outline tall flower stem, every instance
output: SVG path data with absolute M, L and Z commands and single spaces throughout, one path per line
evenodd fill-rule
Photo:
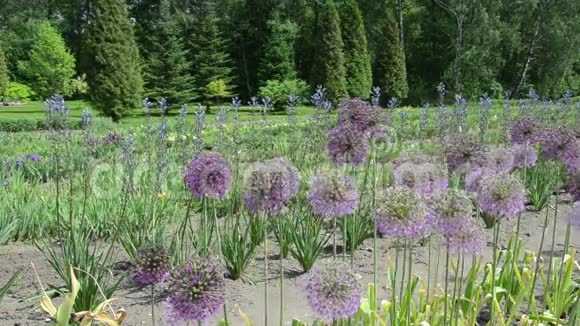
M 333 218 L 333 259 L 336 260 L 337 256 L 337 219 L 335 218 Z
M 557 169 L 556 178 L 555 194 L 554 213 L 553 227 L 550 253 L 550 257 L 549 261 L 547 278 L 548 282 L 548 288 L 550 288 L 551 284 L 552 265 L 552 261 L 554 257 L 555 246 L 555 242 L 557 229 L 558 209 L 559 193 L 560 189 L 559 180 L 560 178 L 559 169 Z
M 410 284 L 412 280 L 412 276 L 413 256 L 413 244 L 412 240 L 409 240 L 408 242 L 409 250 L 408 248 L 409 252 L 408 259 L 409 257 L 408 265 L 409 263 L 408 270 L 408 284 Z M 406 312 L 406 324 L 410 326 L 410 307 L 407 307 Z
M 284 320 L 284 264 L 283 249 L 281 245 L 280 248 L 280 266 L 279 264 L 280 270 L 280 308 L 279 306 L 280 312 L 279 310 L 280 318 L 280 326 L 283 326 Z
M 264 216 L 264 252 L 264 261 L 263 259 L 264 265 L 264 320 L 264 325 L 268 325 L 268 242 L 267 235 L 268 237 L 267 217 Z
M 459 288 L 457 293 L 458 297 L 456 297 L 456 302 L 458 298 L 460 299 L 462 295 L 463 286 L 463 280 L 465 268 L 465 256 L 464 254 L 460 254 L 461 264 L 461 268 L 459 276 Z M 459 316 L 459 311 L 456 310 L 461 308 L 456 306 L 457 308 L 454 309 L 455 313 L 456 313 L 455 318 L 455 325 L 459 325 L 459 320 L 458 322 Z
M 497 256 L 497 250 L 499 239 L 500 223 L 496 220 L 494 227 L 494 231 L 493 254 L 491 272 L 491 280 L 492 294 L 490 308 L 490 321 L 493 326 L 494 316 L 494 309 L 496 297 L 496 285 L 495 287 L 496 278 Z
M 449 246 L 447 246 L 446 249 L 446 266 L 445 277 L 444 294 L 445 298 L 444 303 L 444 325 L 447 325 L 448 308 L 449 300 L 448 295 L 449 295 L 448 291 L 448 287 L 449 271 L 449 263 L 450 257 L 449 250 Z
M 405 240 L 403 250 L 403 257 L 402 261 L 403 265 L 401 271 L 401 277 L 400 288 L 399 297 L 402 298 L 403 296 L 403 292 L 405 280 L 407 257 L 407 251 L 408 247 L 407 244 L 407 240 Z
M 215 226 L 216 228 L 217 241 L 218 253 L 218 258 L 220 262 L 221 264 L 222 262 L 222 257 L 221 236 L 219 223 L 217 215 L 217 210 L 215 201 L 212 201 L 212 208 Z M 228 323 L 227 306 L 228 305 L 224 297 L 224 299 L 223 308 L 224 320 L 227 326 Z M 207 200 L 203 202 L 207 204 Z
M 155 286 L 153 283 L 151 286 L 151 309 L 152 321 L 152 325 L 155 326 L 156 322 L 155 315 Z
M 550 209 L 546 208 L 546 212 L 543 224 L 542 234 L 541 236 L 540 245 L 536 257 L 536 263 L 533 277 L 532 284 L 530 288 L 530 294 L 528 300 L 528 305 L 527 309 L 526 314 L 530 314 L 531 305 L 533 301 L 536 282 L 537 282 L 537 278 L 539 273 L 540 263 L 545 237 L 546 231 L 548 224 L 549 210 Z

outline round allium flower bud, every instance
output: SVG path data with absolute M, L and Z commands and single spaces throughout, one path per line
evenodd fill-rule
M 572 197 L 574 201 L 580 201 L 580 169 L 571 169 L 568 174 L 567 183 L 567 191 Z
M 203 322 L 220 311 L 222 309 L 225 299 L 224 280 L 223 271 L 220 266 L 219 262 L 215 259 L 205 258 L 199 258 L 187 262 L 184 266 L 172 272 L 168 287 L 168 295 L 165 301 L 166 310 L 165 315 L 167 321 L 171 326 L 194 321 L 199 321 Z
M 408 162 L 413 164 L 418 165 L 425 163 L 432 163 L 434 159 L 430 156 L 421 152 L 415 151 L 405 151 L 400 153 L 399 157 L 392 162 L 394 169 L 401 165 Z
M 450 170 L 462 173 L 466 172 L 470 166 L 481 165 L 485 162 L 485 153 L 484 149 L 475 136 L 470 134 L 455 134 L 446 138 L 446 142 L 444 150 L 446 157 L 448 166 Z
M 338 165 L 345 164 L 359 165 L 364 162 L 368 154 L 369 148 L 367 135 L 350 126 L 346 125 L 336 127 L 328 132 L 328 142 L 326 146 L 329 155 L 334 164 Z
M 484 212 L 497 218 L 510 218 L 515 216 L 525 210 L 525 188 L 520 180 L 510 175 L 494 175 L 486 177 L 482 180 L 477 198 L 478 205 Z
M 514 143 L 521 144 L 525 144 L 526 142 L 529 144 L 534 144 L 539 141 L 540 135 L 540 125 L 534 118 L 528 117 L 523 117 L 513 123 L 510 128 L 510 135 L 511 139 Z
M 307 274 L 304 287 L 306 294 L 306 300 L 312 311 L 328 322 L 336 321 L 348 318 L 355 314 L 359 307 L 361 299 L 361 290 L 356 277 L 345 264 L 329 265 L 323 268 L 316 267 Z
M 243 197 L 247 208 L 254 213 L 263 212 L 271 214 L 275 214 L 281 211 L 287 204 L 292 197 L 296 194 L 298 181 L 296 180 L 297 174 L 293 173 L 287 164 L 281 163 L 280 159 L 275 159 L 254 163 L 246 170 L 245 175 L 243 189 Z
M 573 207 L 571 212 L 570 213 L 569 218 L 569 222 L 571 226 L 579 230 L 580 230 L 580 203 L 576 203 Z
M 356 184 L 350 177 L 338 174 L 337 172 L 327 172 L 316 175 L 312 178 L 311 189 L 308 195 L 309 200 L 315 213 L 326 218 L 338 218 L 347 215 L 352 214 L 356 208 L 358 202 Z
M 534 146 L 528 145 L 517 144 L 512 147 L 512 152 L 514 156 L 513 159 L 513 163 L 514 167 L 517 167 L 521 168 L 526 167 L 531 167 L 535 165 L 537 161 L 537 154 Z
M 377 205 L 373 213 L 378 234 L 408 239 L 412 239 L 425 236 L 431 231 L 432 225 L 432 220 L 429 215 L 425 204 L 416 192 L 407 188 L 387 188 L 380 194 L 377 200 Z
M 543 133 L 541 147 L 542 154 L 551 160 L 564 162 L 569 168 L 573 168 L 577 167 L 580 151 L 579 145 L 577 141 L 575 132 L 567 128 L 560 128 L 548 130 Z
M 495 147 L 486 152 L 486 160 L 484 164 L 485 168 L 491 172 L 489 173 L 502 174 L 509 173 L 512 169 L 514 165 L 514 156 L 511 149 L 499 147 Z
M 230 189 L 232 180 L 230 169 L 224 159 L 219 154 L 210 153 L 208 154 L 203 154 L 191 160 L 186 166 L 183 175 L 186 184 L 193 196 L 199 198 L 206 197 L 215 199 L 222 198 L 225 194 Z
M 430 201 L 429 205 L 430 213 L 435 219 L 440 232 L 445 235 L 450 235 L 459 231 L 463 224 L 473 220 L 472 218 L 474 207 L 472 200 L 467 192 L 457 189 L 448 189 L 442 195 Z
M 169 277 L 169 256 L 165 250 L 157 248 L 146 248 L 139 251 L 137 260 L 132 271 L 133 280 L 140 285 L 152 285 L 160 283 L 167 280 Z
M 475 220 L 470 219 L 459 224 L 459 227 L 451 234 L 445 235 L 445 239 L 448 250 L 452 253 L 467 255 L 479 255 L 486 243 L 482 229 Z

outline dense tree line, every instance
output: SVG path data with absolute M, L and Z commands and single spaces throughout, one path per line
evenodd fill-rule
M 565 90 L 580 91 L 580 2 L 576 0 L 528 0 L 514 1 L 458 0 L 0 0 L 0 97 L 7 98 L 14 87 L 28 88 L 33 97 L 42 98 L 53 91 L 76 97 L 88 97 L 102 111 L 118 120 L 129 109 L 139 107 L 141 97 L 166 98 L 175 105 L 194 102 L 220 102 L 233 95 L 245 98 L 263 94 L 302 93 L 304 99 L 319 84 L 324 84 L 332 101 L 347 96 L 368 97 L 372 86 L 380 86 L 385 98 L 396 97 L 412 105 L 436 98 L 436 85 L 444 81 L 450 94 L 459 93 L 472 98 L 487 93 L 494 97 L 519 96 L 532 88 L 547 96 L 560 96 Z

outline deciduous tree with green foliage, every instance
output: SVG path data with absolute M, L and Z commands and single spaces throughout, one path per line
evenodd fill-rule
M 375 80 L 375 85 L 380 87 L 384 95 L 383 100 L 387 101 L 390 97 L 395 97 L 399 99 L 403 99 L 407 97 L 408 91 L 408 87 L 405 70 L 405 59 L 400 45 L 398 27 L 391 11 L 387 10 L 384 16 L 383 27 L 381 38 L 383 42 L 383 46 L 377 49 L 375 60 L 373 75 Z
M 326 0 L 322 5 L 320 9 L 317 28 L 314 41 L 315 51 L 311 73 L 311 77 L 312 85 L 322 85 L 326 88 L 328 97 L 335 102 L 348 95 L 346 87 L 346 74 L 344 65 L 343 42 L 341 34 L 339 14 L 333 0 Z
M 342 37 L 344 45 L 345 69 L 348 95 L 352 97 L 360 97 L 365 98 L 369 96 L 371 90 L 372 84 L 371 59 L 369 54 L 363 18 L 356 0 L 348 0 L 343 5 L 340 11 Z
M 42 99 L 48 98 L 55 93 L 66 95 L 70 95 L 72 90 L 70 86 L 70 83 L 75 73 L 75 59 L 67 48 L 62 37 L 56 29 L 48 21 L 41 21 L 33 26 L 33 44 L 26 60 L 18 62 L 18 69 L 20 73 L 38 96 Z
M 94 0 L 91 22 L 88 32 L 86 50 L 92 54 L 92 62 L 88 76 L 91 99 L 95 108 L 117 121 L 132 109 L 139 107 L 142 99 L 143 89 L 143 83 L 139 53 L 135 40 L 133 28 L 130 21 L 125 1 L 121 0 Z
M 4 52 L 2 47 L 2 43 L 0 41 L 0 99 L 4 99 L 6 96 L 8 88 L 8 84 L 9 80 L 7 65 L 6 65 Z
M 156 22 L 152 23 L 155 26 L 148 38 L 148 54 L 146 58 L 144 75 L 145 83 L 145 92 L 147 97 L 158 98 L 165 98 L 170 105 L 190 103 L 198 97 L 195 86 L 195 80 L 191 74 L 191 63 L 187 58 L 188 53 L 185 49 L 183 38 L 180 34 L 180 30 L 175 16 L 171 11 L 169 0 L 162 0 L 158 6 L 159 10 Z

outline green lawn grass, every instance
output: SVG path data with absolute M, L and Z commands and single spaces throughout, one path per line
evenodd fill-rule
M 45 119 L 44 107 L 44 103 L 40 101 L 33 101 L 17 106 L 0 106 L 0 119 Z M 145 114 L 142 110 L 134 110 L 120 121 L 121 126 L 133 127 L 143 125 Z M 74 119 L 79 119 L 84 108 L 90 108 L 90 103 L 83 101 L 66 101 L 71 109 L 71 117 Z M 240 121 L 248 121 L 254 119 L 259 119 L 259 112 L 252 113 L 252 107 L 244 106 L 240 108 Z M 303 118 L 314 113 L 314 108 L 302 106 L 297 108 L 297 115 Z M 209 112 L 206 112 L 206 122 L 214 122 L 219 108 L 214 106 L 210 108 Z M 268 119 L 286 119 L 286 115 L 285 111 L 272 111 L 268 113 Z M 166 115 L 171 119 L 179 116 L 179 109 L 173 109 Z M 160 119 L 160 112 L 156 110 L 152 110 L 152 116 L 154 120 Z M 190 107 L 189 111 L 189 115 L 193 115 L 196 109 L 195 107 Z M 233 120 L 233 112 L 228 110 L 229 115 L 228 120 Z M 101 116 L 98 112 L 91 110 L 95 116 Z

